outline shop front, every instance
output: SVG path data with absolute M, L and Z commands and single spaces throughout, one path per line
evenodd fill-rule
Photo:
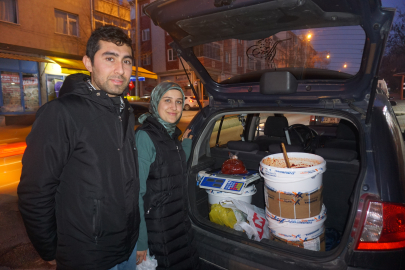
M 46 83 L 46 101 L 50 101 L 59 97 L 59 91 L 66 77 L 71 74 L 78 73 L 83 73 L 89 75 L 90 74 L 85 67 L 82 60 L 78 60 L 55 57 L 48 56 L 47 58 L 53 62 L 44 65 L 45 72 L 46 78 L 45 77 Z
M 48 62 L 47 60 L 42 58 L 4 53 L 0 53 L 0 115 L 34 114 L 41 104 L 41 98 L 38 62 Z

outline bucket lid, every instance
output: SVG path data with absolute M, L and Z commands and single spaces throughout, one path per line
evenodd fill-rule
M 259 170 L 261 176 L 266 179 L 270 179 L 274 182 L 282 182 L 285 180 L 282 178 L 292 178 L 296 181 L 301 181 L 302 179 L 315 178 L 317 175 L 326 171 L 326 161 L 320 156 L 314 154 L 297 152 L 288 153 L 290 161 L 296 159 L 296 162 L 300 162 L 300 160 L 305 163 L 313 160 L 318 163 L 308 167 L 296 168 L 277 167 L 268 165 L 263 162 L 267 159 L 282 160 L 284 163 L 284 158 L 282 153 L 270 155 L 263 158 L 260 163 Z
M 206 191 L 208 194 L 220 196 L 250 196 L 255 194 L 257 190 L 254 184 L 253 184 L 251 185 L 250 185 L 245 188 L 243 193 L 239 195 L 240 194 L 236 194 L 222 191 L 214 190 L 207 189 Z

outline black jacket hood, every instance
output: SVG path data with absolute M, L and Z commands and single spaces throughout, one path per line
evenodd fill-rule
M 59 97 L 61 97 L 64 95 L 69 94 L 88 95 L 92 94 L 86 82 L 88 79 L 89 81 L 91 77 L 85 74 L 81 73 L 75 73 L 77 74 L 68 75 L 64 81 L 59 93 Z
M 105 91 L 92 89 L 92 87 L 86 82 L 92 78 L 85 74 L 81 73 L 78 73 L 67 76 L 60 90 L 59 94 L 59 98 L 63 96 L 74 94 L 72 95 L 78 95 L 84 98 L 90 99 L 91 100 L 102 105 L 110 107 L 114 105 L 113 104 L 110 99 L 108 95 Z M 128 92 L 128 87 L 122 94 L 124 97 Z M 123 101 L 127 103 L 126 99 Z

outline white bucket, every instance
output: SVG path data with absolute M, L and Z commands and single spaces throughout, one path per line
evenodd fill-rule
M 282 153 L 270 155 L 263 158 L 261 162 L 259 171 L 261 176 L 263 177 L 267 186 L 274 190 L 285 192 L 306 192 L 319 189 L 322 185 L 322 175 L 326 170 L 326 163 L 324 159 L 317 155 L 305 153 L 293 152 L 287 154 L 291 165 L 295 164 L 298 165 L 309 166 L 311 167 L 297 168 L 286 168 L 284 158 Z M 267 165 L 264 162 L 268 163 L 268 161 L 272 161 L 271 163 L 279 167 Z
M 324 232 L 324 223 L 326 219 L 326 209 L 323 204 L 321 212 L 319 215 L 310 218 L 302 219 L 286 219 L 272 214 L 266 210 L 266 216 L 269 222 L 269 226 L 271 233 L 280 238 L 290 241 L 304 241 L 318 237 Z
M 213 190 L 207 190 L 208 196 L 208 201 L 210 205 L 213 204 L 220 204 L 218 203 L 226 198 L 230 198 L 238 200 L 247 202 L 247 203 L 251 204 L 252 198 L 252 197 L 257 191 L 255 185 L 249 185 L 251 186 L 246 187 L 243 193 L 239 195 L 240 194 L 234 194 L 232 193 Z

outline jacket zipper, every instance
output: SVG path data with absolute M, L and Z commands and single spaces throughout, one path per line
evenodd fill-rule
M 165 192 L 161 199 L 158 201 L 153 203 L 153 205 L 151 205 L 145 213 L 148 214 L 149 214 L 152 209 L 156 209 L 160 207 L 167 199 L 170 195 L 170 192 L 168 191 L 166 192 Z
M 123 159 L 123 153 L 122 153 L 124 145 L 124 140 L 122 124 L 122 118 L 119 111 L 118 112 L 118 126 L 119 124 L 118 131 L 118 136 L 119 148 L 117 149 L 119 153 L 121 168 L 121 172 L 124 172 Z M 124 181 L 123 177 L 122 179 L 121 177 L 121 182 L 123 189 L 123 194 L 125 194 Z M 127 240 L 127 245 L 129 251 L 131 244 L 131 242 L 129 238 L 128 237 Z M 125 207 L 125 212 L 127 215 L 127 207 Z M 127 234 L 128 232 L 128 224 L 127 226 Z
M 181 155 L 179 149 L 179 148 L 176 144 L 176 148 L 180 159 L 182 165 L 182 160 Z M 182 171 L 181 175 L 183 175 L 184 171 L 183 173 L 183 166 L 181 166 L 181 173 Z
M 183 172 L 182 160 L 178 145 L 176 145 L 177 150 L 181 163 L 181 173 L 182 171 L 181 175 L 183 178 L 184 170 Z M 185 216 L 185 218 L 188 218 L 187 209 L 185 205 L 184 206 L 184 202 L 182 202 L 183 204 Z M 186 238 L 187 236 L 187 242 L 189 242 L 188 232 L 186 228 L 187 227 L 184 227 Z M 191 248 L 189 251 L 191 255 Z M 185 224 L 184 222 L 183 224 Z
M 100 227 L 100 220 L 99 216 L 100 208 L 100 200 L 94 199 L 93 212 L 93 227 L 94 239 L 97 246 L 99 233 Z

